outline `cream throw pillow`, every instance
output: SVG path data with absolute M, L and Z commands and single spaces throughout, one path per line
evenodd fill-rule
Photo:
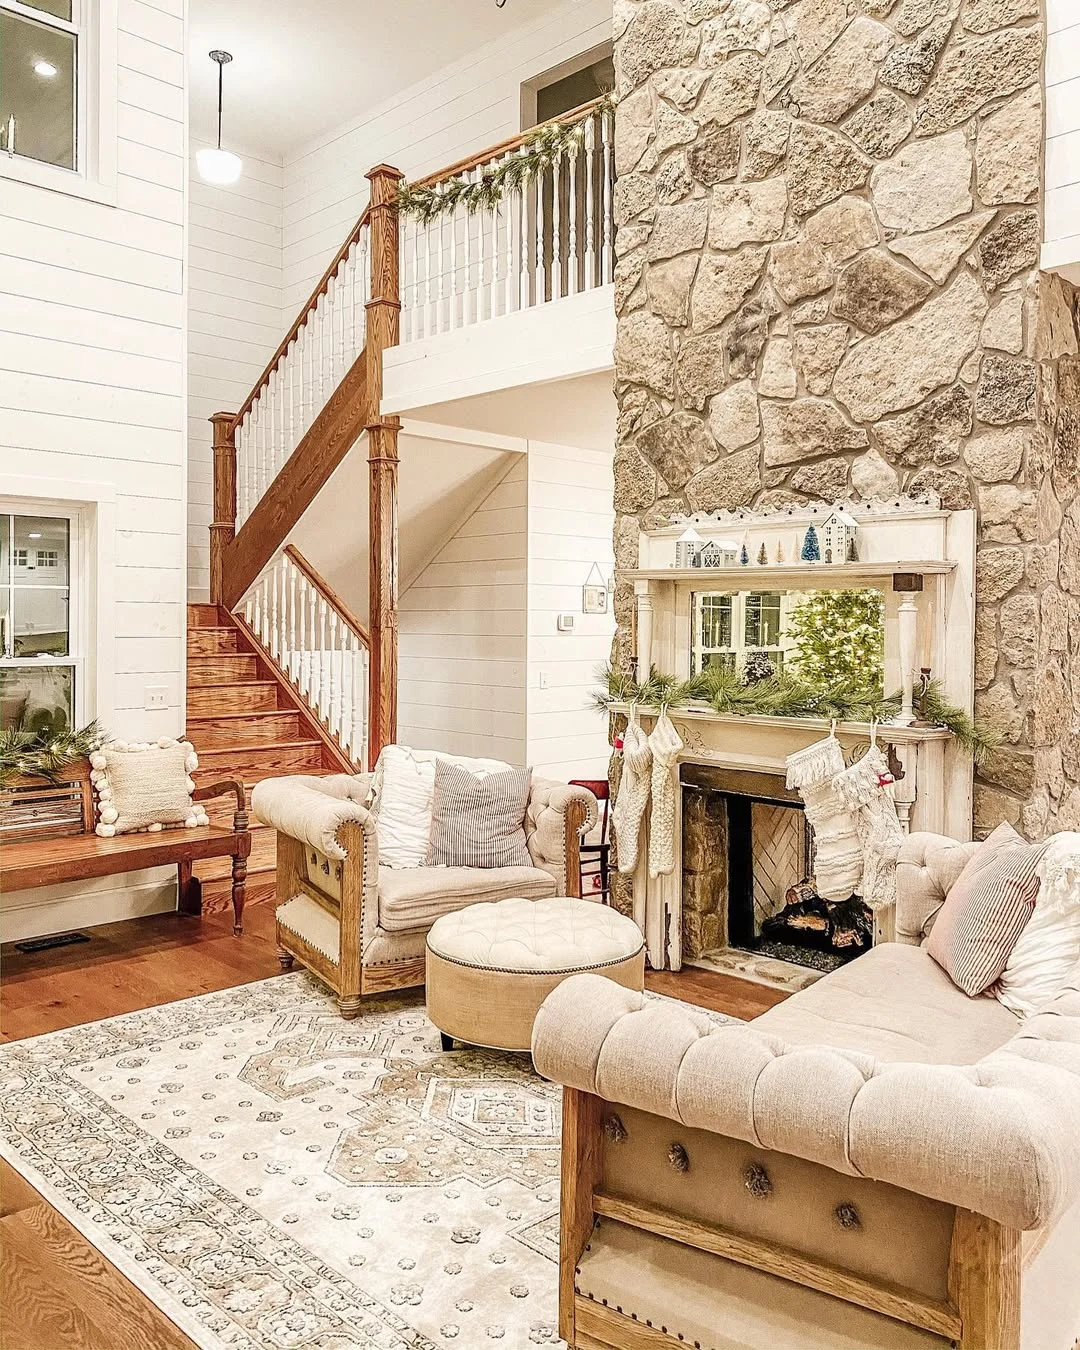
M 91 756 L 91 779 L 97 793 L 98 815 L 97 834 L 104 837 L 136 832 L 155 832 L 167 827 L 195 828 L 210 823 L 203 806 L 192 801 L 195 784 L 190 775 L 198 766 L 197 757 L 190 742 L 164 738 L 155 743 L 111 742 Z
M 449 756 L 435 751 L 414 750 L 406 746 L 390 745 L 383 748 L 375 768 L 372 812 L 376 820 L 380 865 L 392 868 L 412 868 L 426 865 L 432 824 L 436 764 L 440 759 L 462 766 L 479 775 L 508 770 L 512 766 L 500 761 Z
M 1041 886 L 1034 912 L 1013 948 L 998 982 L 993 991 L 1001 1003 L 1014 1012 L 1023 1015 L 1034 1013 L 1064 989 L 1080 964 L 1080 833 L 1060 833 L 1050 839 L 1039 866 Z

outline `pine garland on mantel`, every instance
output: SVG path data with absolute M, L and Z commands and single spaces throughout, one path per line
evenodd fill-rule
M 400 185 L 397 204 L 400 212 L 426 224 L 463 206 L 469 214 L 495 207 L 507 192 L 524 187 L 567 156 L 578 153 L 584 145 L 586 124 L 596 114 L 606 115 L 615 105 L 614 95 L 608 94 L 594 104 L 574 122 L 548 122 L 531 131 L 516 152 L 511 153 L 476 180 L 462 175 L 424 186 Z
M 40 777 L 52 782 L 67 768 L 78 760 L 86 758 L 102 745 L 107 737 L 97 720 L 80 729 L 54 730 L 48 727 L 29 730 L 23 722 L 0 732 L 0 786 L 5 786 L 23 776 Z
M 691 708 L 696 704 L 719 714 L 821 719 L 860 722 L 886 722 L 900 711 L 902 700 L 899 693 L 886 696 L 880 682 L 833 681 L 828 688 L 819 687 L 785 671 L 748 684 L 734 670 L 713 666 L 686 681 L 652 670 L 648 679 L 641 683 L 628 674 L 605 665 L 597 674 L 607 688 L 595 692 L 597 708 L 608 713 L 613 703 L 635 704 L 644 708 Z M 995 727 L 973 720 L 965 711 L 947 701 L 939 682 L 932 681 L 924 688 L 916 690 L 915 705 L 918 717 L 923 724 L 947 729 L 978 764 L 982 764 L 1003 740 Z

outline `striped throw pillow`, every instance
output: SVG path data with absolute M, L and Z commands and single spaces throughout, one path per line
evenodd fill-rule
M 458 765 L 439 759 L 436 768 L 432 821 L 427 862 L 432 866 L 484 868 L 529 867 L 533 866 L 526 842 L 524 822 L 531 784 L 531 769 L 515 769 L 478 776 Z
M 1001 848 L 962 887 L 963 874 L 949 894 L 926 943 L 927 952 L 965 993 L 973 997 L 985 992 L 999 978 L 1016 943 L 1032 915 L 1040 888 L 1039 866 L 1047 843 L 1028 845 L 1021 843 Z

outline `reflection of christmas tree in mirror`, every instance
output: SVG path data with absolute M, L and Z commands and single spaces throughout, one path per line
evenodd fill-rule
M 808 593 L 793 609 L 788 617 L 787 632 L 792 648 L 789 658 L 804 678 L 822 683 L 853 679 L 861 681 L 880 679 L 884 654 L 884 595 L 875 589 L 857 590 L 826 590 Z

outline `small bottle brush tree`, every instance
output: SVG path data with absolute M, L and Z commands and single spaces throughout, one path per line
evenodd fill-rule
M 820 544 L 815 526 L 811 524 L 807 530 L 803 543 L 801 554 L 801 560 L 807 562 L 817 562 L 821 560 Z
M 750 559 L 746 543 L 744 542 L 741 547 L 739 558 L 740 564 L 744 566 L 749 565 Z
M 884 648 L 884 597 L 878 590 L 826 590 L 810 593 L 789 616 L 787 631 L 793 642 L 792 660 L 802 678 L 818 685 L 850 681 L 867 684 L 881 680 Z
M 763 541 L 759 549 L 757 557 L 757 563 L 760 565 L 767 565 L 768 561 L 768 557 L 766 547 Z

